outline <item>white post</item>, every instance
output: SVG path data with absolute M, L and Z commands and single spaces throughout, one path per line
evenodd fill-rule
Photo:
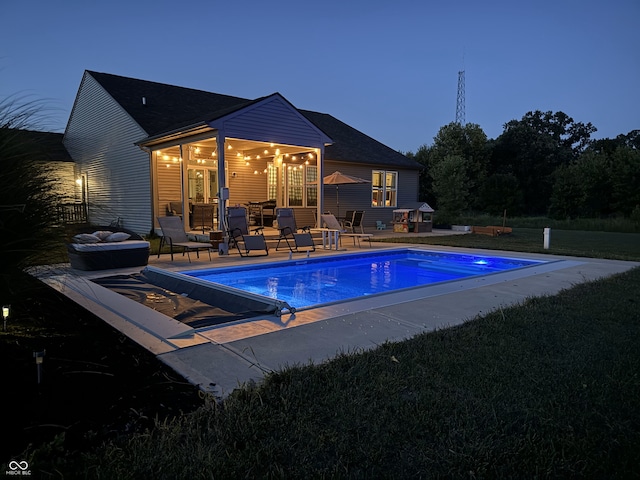
M 180 144 L 179 147 L 180 157 L 179 162 L 181 185 L 181 194 L 182 208 L 183 216 L 182 214 L 183 227 L 187 232 L 190 231 L 190 216 L 188 192 L 188 174 L 189 148 L 184 148 L 184 144 Z
M 216 135 L 217 158 L 218 202 L 218 230 L 223 231 L 223 236 L 226 235 L 227 229 L 225 214 L 226 214 L 226 206 L 228 198 L 228 188 L 226 176 L 226 164 L 225 153 L 226 155 L 225 134 L 223 131 L 219 130 Z
M 549 227 L 545 227 L 543 232 L 544 242 L 544 249 L 549 249 L 550 245 L 550 233 L 551 229 Z

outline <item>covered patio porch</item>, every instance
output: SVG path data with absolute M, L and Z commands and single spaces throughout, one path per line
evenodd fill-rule
M 322 179 L 325 146 L 331 143 L 331 139 L 305 118 L 278 93 L 211 120 L 187 126 L 183 129 L 146 139 L 137 144 L 150 154 L 154 227 L 158 229 L 157 216 L 178 215 L 182 217 L 185 230 L 204 233 L 215 230 L 225 231 L 226 206 L 243 206 L 247 208 L 250 224 L 271 227 L 277 207 L 290 207 L 295 209 L 296 219 L 305 225 L 315 225 L 322 211 L 323 197 Z

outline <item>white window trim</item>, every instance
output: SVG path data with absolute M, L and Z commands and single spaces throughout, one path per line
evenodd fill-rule
M 386 170 L 376 169 L 372 171 L 372 177 L 371 204 L 372 208 L 397 208 L 398 190 L 398 184 L 399 178 L 398 171 L 392 170 Z M 388 189 L 395 192 L 394 200 L 396 204 L 387 206 L 386 203 L 387 190 L 386 180 L 387 174 L 391 174 L 390 173 L 395 175 L 395 189 Z M 376 187 L 374 184 L 373 179 L 375 172 L 380 172 L 382 175 L 382 188 Z M 374 205 L 373 196 L 373 191 L 380 191 L 381 193 L 382 200 L 380 205 Z

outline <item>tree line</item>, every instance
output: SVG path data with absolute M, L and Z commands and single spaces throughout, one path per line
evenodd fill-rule
M 558 219 L 618 217 L 632 217 L 640 222 L 640 129 L 619 135 L 614 139 L 590 139 L 596 128 L 590 123 L 577 122 L 563 112 L 527 112 L 521 119 L 507 122 L 501 135 L 495 139 L 488 139 L 479 125 L 451 123 L 442 127 L 434 138 L 433 145 L 422 145 L 417 151 L 405 154 L 425 166 L 420 175 L 420 197 L 436 209 L 439 223 L 446 223 L 462 214 L 471 212 L 501 215 L 506 210 L 510 216 L 529 215 L 542 215 Z

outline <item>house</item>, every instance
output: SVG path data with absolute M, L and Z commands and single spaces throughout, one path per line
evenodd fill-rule
M 365 225 L 375 225 L 376 220 L 391 221 L 393 208 L 417 200 L 420 164 L 369 137 L 328 114 L 298 109 L 278 93 L 252 100 L 92 71 L 85 70 L 64 135 L 63 143 L 75 162 L 83 197 L 87 200 L 90 222 L 107 225 L 116 220 L 133 231 L 145 234 L 157 227 L 155 217 L 172 213 L 171 204 L 181 211 L 192 211 L 198 205 L 212 205 L 216 221 L 224 221 L 225 206 L 240 204 L 260 212 L 265 202 L 294 208 L 299 223 L 313 224 L 323 211 L 365 210 Z M 322 178 L 336 170 L 366 179 L 371 183 L 340 187 L 339 207 L 334 185 L 321 187 Z M 193 226 L 193 219 L 183 218 L 186 227 Z

